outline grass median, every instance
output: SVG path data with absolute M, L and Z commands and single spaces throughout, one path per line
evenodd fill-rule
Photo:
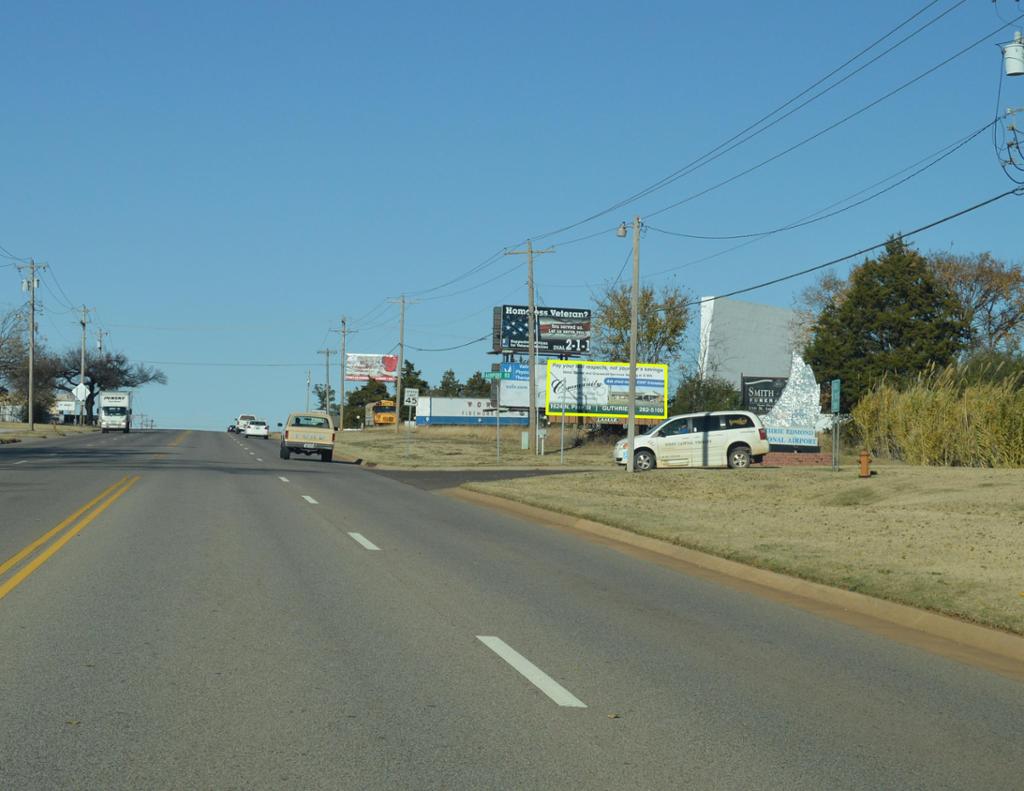
M 957 468 L 932 468 L 886 465 L 872 479 L 860 479 L 852 466 L 834 474 L 830 469 L 756 468 L 744 471 L 718 470 L 661 470 L 630 476 L 619 470 L 584 472 L 569 475 L 466 484 L 466 488 L 588 519 L 763 568 L 1024 634 L 1024 471 Z

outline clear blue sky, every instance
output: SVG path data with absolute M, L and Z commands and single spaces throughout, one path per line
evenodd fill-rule
M 48 288 L 95 310 L 89 341 L 102 326 L 109 347 L 159 365 L 171 382 L 139 391 L 139 407 L 164 427 L 222 428 L 242 410 L 277 420 L 304 402 L 306 368 L 322 382 L 324 345 L 337 348 L 340 316 L 351 318 L 350 352 L 390 352 L 398 341 L 397 308 L 383 302 L 403 292 L 425 298 L 407 310 L 407 344 L 423 348 L 452 347 L 489 333 L 492 305 L 526 301 L 524 256 L 502 257 L 476 274 L 463 275 L 504 247 L 578 221 L 672 173 L 782 104 L 927 4 L 926 0 L 869 0 L 859 3 L 580 2 L 455 3 L 28 3 L 8 5 L 0 18 L 4 105 L 0 243 L 12 253 L 48 262 L 40 327 L 50 346 L 65 347 L 78 341 L 77 319 Z M 742 234 L 784 226 L 871 185 L 978 129 L 993 118 L 1002 59 L 994 43 L 1011 38 L 1010 27 L 847 123 L 740 179 L 658 215 L 654 213 L 758 164 L 914 78 L 1024 11 L 1012 0 L 943 0 L 838 75 L 833 81 L 949 8 L 958 7 L 888 55 L 752 140 L 729 145 L 722 157 L 659 191 L 537 245 L 565 243 L 639 215 L 656 228 L 702 235 Z M 738 243 L 678 238 L 651 231 L 643 237 L 641 263 L 648 283 L 675 283 L 696 295 L 718 294 L 821 262 L 931 221 L 1008 189 L 987 131 L 931 169 L 874 201 L 822 222 L 765 238 L 703 262 L 691 263 Z M 543 304 L 590 307 L 592 290 L 617 277 L 630 242 L 607 232 L 537 259 Z M 1020 262 L 1023 199 L 1012 197 L 915 238 L 919 249 L 981 252 Z M 449 352 L 407 352 L 432 385 L 451 366 L 462 380 L 493 362 L 487 341 Z M 810 276 L 752 293 L 745 299 L 788 307 Z M 0 309 L 23 300 L 16 271 L 0 267 Z M 1024 106 L 1024 79 L 1004 81 L 1002 105 Z

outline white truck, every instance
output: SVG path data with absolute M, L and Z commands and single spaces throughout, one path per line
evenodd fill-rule
M 131 426 L 131 392 L 123 392 L 105 391 L 98 394 L 99 411 L 98 415 L 100 428 L 103 433 L 110 431 L 122 431 L 129 434 Z

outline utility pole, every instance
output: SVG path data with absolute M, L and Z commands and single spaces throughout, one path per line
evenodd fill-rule
M 534 279 L 534 255 L 553 253 L 555 249 L 534 250 L 532 246 L 532 240 L 527 240 L 527 250 L 521 250 L 507 251 L 505 255 L 526 254 L 528 263 L 528 342 L 529 392 L 529 431 L 530 441 L 533 445 L 535 453 L 539 452 L 537 437 L 538 424 L 537 415 L 536 388 L 536 338 L 535 334 L 536 318 Z
M 80 365 L 80 383 L 84 388 L 85 366 L 86 342 L 86 328 L 88 320 L 88 311 L 87 307 L 83 305 L 81 309 L 82 315 L 80 322 L 82 330 Z M 78 425 L 83 425 L 85 421 L 85 397 L 79 401 L 78 416 Z
M 35 339 L 36 325 L 35 321 L 36 293 L 39 283 L 36 275 L 37 271 L 47 268 L 45 264 L 38 264 L 31 258 L 28 265 L 17 265 L 18 271 L 28 270 L 28 278 L 23 281 L 23 290 L 29 292 L 30 298 L 29 325 L 29 359 L 28 382 L 28 397 L 27 416 L 30 431 L 34 431 L 34 375 Z
M 639 275 L 639 242 L 643 223 L 638 215 L 633 222 L 633 265 L 631 299 L 629 380 L 627 430 L 627 448 L 626 469 L 630 472 L 634 472 L 635 423 L 636 413 L 636 387 Z M 621 238 L 627 235 L 627 227 L 624 221 L 616 234 Z
M 402 393 L 402 376 L 404 368 L 404 337 L 405 309 L 408 304 L 415 304 L 416 300 L 407 300 L 403 294 L 399 298 L 389 300 L 389 302 L 400 304 L 400 327 L 399 350 L 399 358 L 396 385 L 395 403 L 396 409 L 396 432 L 400 430 L 401 424 L 401 413 L 402 405 L 401 401 Z
M 104 344 L 104 337 L 109 336 L 110 332 L 101 329 L 97 331 L 97 349 L 102 356 Z
M 311 379 L 311 371 L 307 368 L 306 391 L 306 404 L 305 411 L 309 412 L 310 408 L 310 401 Z
M 332 354 L 337 354 L 337 351 L 328 348 L 317 352 L 325 356 L 325 384 L 324 399 L 325 411 L 330 412 L 330 400 L 329 396 L 330 386 L 330 374 L 329 359 Z
M 346 350 L 347 336 L 350 332 L 347 327 L 347 317 L 343 316 L 341 319 L 341 330 L 333 330 L 341 333 L 340 349 L 341 361 L 340 366 L 341 372 L 340 376 L 339 405 L 339 430 L 342 430 L 344 426 L 344 415 L 346 388 L 347 364 L 347 355 Z

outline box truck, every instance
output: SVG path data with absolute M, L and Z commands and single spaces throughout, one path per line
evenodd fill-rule
M 131 426 L 131 392 L 121 392 L 105 391 L 98 394 L 99 412 L 99 425 L 103 433 L 116 430 L 129 433 Z

